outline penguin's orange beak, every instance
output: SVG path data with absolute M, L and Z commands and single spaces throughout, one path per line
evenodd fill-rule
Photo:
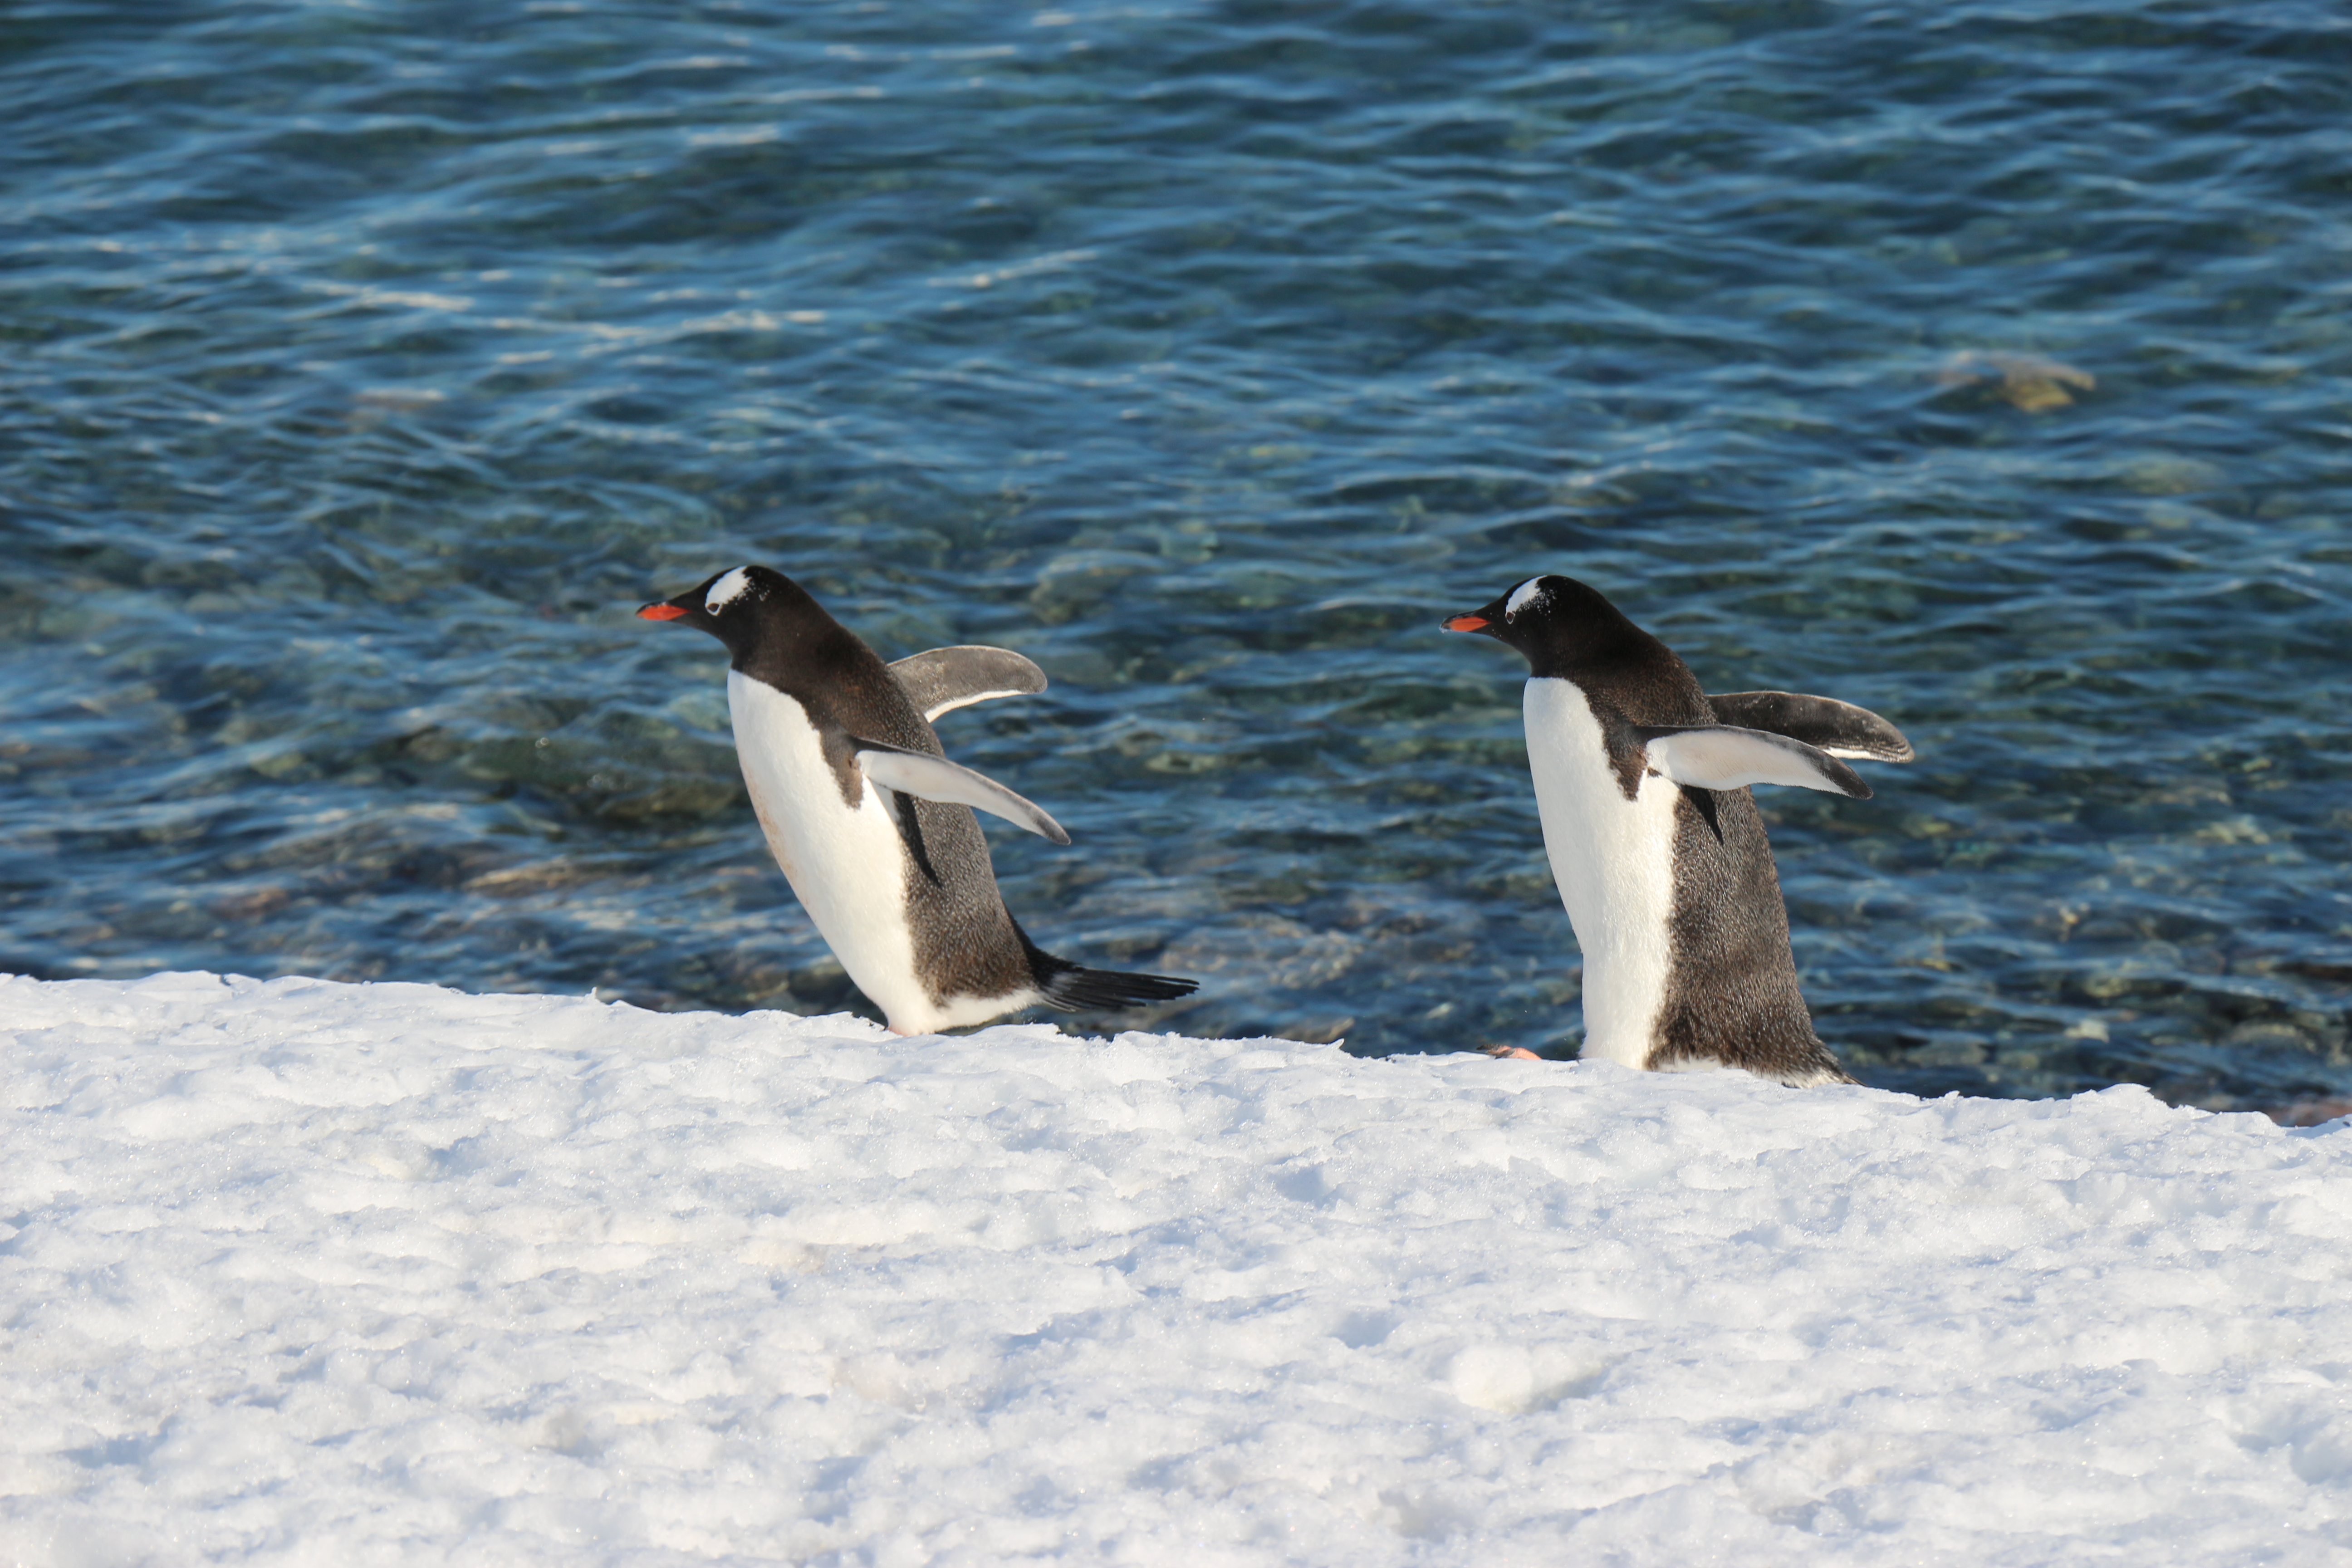
M 1442 623 L 1443 629 L 1454 632 L 1472 633 L 1485 630 L 1492 624 L 1485 616 L 1475 614 L 1465 614 L 1452 617 Z
M 653 621 L 669 621 L 686 617 L 689 613 L 688 609 L 667 603 L 656 602 L 644 605 L 636 613 L 637 617 Z

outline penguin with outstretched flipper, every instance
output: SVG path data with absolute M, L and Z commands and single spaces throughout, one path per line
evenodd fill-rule
M 715 636 L 732 656 L 726 684 L 737 750 L 754 810 L 773 856 L 836 959 L 898 1035 L 915 1035 L 982 1023 L 1037 1004 L 1066 1010 L 1108 1010 L 1182 997 L 1197 988 L 1192 980 L 1090 969 L 1040 951 L 1004 906 L 973 808 L 990 812 L 1060 845 L 1069 837 L 1045 811 L 1003 785 L 948 760 L 929 721 L 971 701 L 1043 691 L 1045 677 L 1021 655 L 992 647 L 940 648 L 888 665 L 785 574 L 751 564 L 717 574 L 686 594 L 640 608 L 641 618 L 681 622 Z
M 1494 636 L 1529 660 L 1524 710 L 1528 751 L 1549 859 L 1583 955 L 1584 1055 L 1650 1070 L 1728 1067 L 1795 1086 L 1853 1081 L 1815 1035 L 1795 972 L 1785 908 L 1769 842 L 1748 786 L 1774 783 L 1867 799 L 1872 791 L 1840 757 L 1908 762 L 1913 748 L 1894 726 L 1867 710 L 1829 699 L 1771 691 L 1709 697 L 1682 660 L 1586 584 L 1560 575 L 1530 578 L 1482 609 L 1446 620 L 1445 629 Z

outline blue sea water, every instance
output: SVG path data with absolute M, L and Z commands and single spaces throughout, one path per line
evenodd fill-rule
M 630 617 L 635 605 L 750 559 L 792 572 L 887 656 L 975 640 L 1032 654 L 1053 690 L 944 719 L 950 751 L 1048 806 L 1077 837 L 1071 849 L 992 830 L 1007 900 L 1046 947 L 1091 963 L 1198 975 L 1201 995 L 1147 1016 L 1188 1032 L 1342 1037 L 1360 1053 L 1575 1045 L 1576 951 L 1546 869 L 1519 736 L 1517 660 L 1436 623 L 1541 570 L 1590 580 L 1679 650 L 1713 690 L 1783 686 L 1865 703 L 1912 735 L 1916 764 L 1865 767 L 1875 800 L 1762 791 L 1820 1032 L 1872 1083 L 2034 1096 L 2132 1079 L 2183 1103 L 2263 1107 L 2352 1092 L 2352 746 L 2341 709 L 2352 608 L 2352 15 L 2336 4 L 1790 3 L 671 4 L 26 0 L 0 20 L 0 967 L 53 977 L 194 968 L 602 993 L 659 1007 L 862 1007 L 764 856 L 732 762 L 715 643 Z

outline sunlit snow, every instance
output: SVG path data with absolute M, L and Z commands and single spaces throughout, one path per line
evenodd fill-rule
M 852 1017 L 661 1016 L 596 1001 L 176 974 L 136 984 L 1 982 L 0 1560 L 17 1564 L 928 1563 L 2341 1563 L 2352 1497 L 2352 1135 L 2166 1107 L 2135 1088 L 2054 1102 L 1983 1101 L 1465 1057 L 1356 1060 L 1329 1046 L 1128 1035 L 1105 1043 L 1034 1025 L 904 1041 Z

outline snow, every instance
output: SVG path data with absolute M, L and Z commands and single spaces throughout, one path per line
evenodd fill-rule
M 138 983 L 0 981 L 5 1159 L 0 1173 L 0 1560 L 20 1564 L 930 1563 L 2342 1563 L 2351 1549 L 2352 1135 L 2164 1106 L 2134 1088 L 2050 1102 L 1983 1101 L 1465 1057 L 1367 1061 L 1297 1042 L 1070 1037 L 1042 1025 L 904 1041 L 852 1017 L 661 1016 L 593 1001 L 171 973 Z

